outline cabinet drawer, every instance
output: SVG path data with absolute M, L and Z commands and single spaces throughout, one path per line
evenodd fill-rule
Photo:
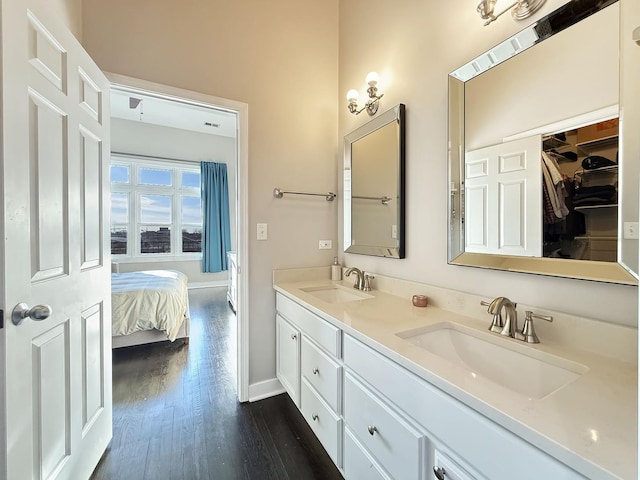
M 321 318 L 317 315 L 279 293 L 276 294 L 276 307 L 278 312 L 292 322 L 306 333 L 331 354 L 339 358 L 341 357 L 341 330 Z
M 475 480 L 481 477 L 472 475 L 466 471 L 439 451 L 435 449 L 434 469 L 439 469 L 445 473 L 445 478 L 448 480 Z
M 344 478 L 349 479 L 386 480 L 390 480 L 388 476 L 382 472 L 380 468 L 359 443 L 351 432 L 349 428 L 345 425 L 344 448 Z
M 426 453 L 426 439 L 422 434 L 413 428 L 372 392 L 347 371 L 345 377 L 344 419 L 347 425 L 361 444 L 371 453 L 373 457 L 393 478 L 405 480 L 424 478 Z
M 341 385 L 341 366 L 324 353 L 305 336 L 303 336 L 301 348 L 301 373 L 336 413 L 340 413 Z
M 304 378 L 301 383 L 301 412 L 308 423 L 334 463 L 340 468 L 342 459 L 342 420 L 324 403 Z

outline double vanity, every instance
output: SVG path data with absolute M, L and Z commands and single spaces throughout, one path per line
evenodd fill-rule
M 522 323 L 526 309 L 555 318 L 551 323 L 534 320 L 541 344 L 530 344 L 487 331 L 493 318 L 479 302 L 492 300 L 449 290 L 376 275 L 373 291 L 354 290 L 352 281 L 330 282 L 328 268 L 275 270 L 277 351 L 277 373 L 280 381 L 346 479 L 418 479 L 596 479 L 637 478 L 637 342 L 635 329 L 518 305 L 518 320 Z M 424 308 L 411 305 L 412 294 L 427 294 L 430 305 Z

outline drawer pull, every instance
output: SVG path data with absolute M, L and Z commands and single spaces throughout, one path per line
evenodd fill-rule
M 316 375 L 319 373 L 319 369 L 317 367 L 313 369 L 312 372 L 315 376 Z
M 368 431 L 372 436 L 378 431 L 376 427 L 371 425 L 368 426 Z
M 312 418 L 314 421 L 318 421 L 319 418 L 318 414 L 314 414 L 316 413 L 312 414 Z
M 292 340 L 296 340 L 297 338 L 297 334 L 293 333 L 295 334 L 291 334 L 291 338 Z
M 437 479 L 440 480 L 445 480 L 446 472 L 444 468 L 435 466 L 434 465 L 433 470 L 434 474 Z

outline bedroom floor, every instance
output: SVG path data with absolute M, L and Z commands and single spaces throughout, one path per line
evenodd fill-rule
M 226 288 L 208 288 L 189 291 L 192 320 L 190 345 L 184 346 L 182 341 L 118 349 L 113 352 L 113 440 L 90 479 L 117 480 L 266 479 L 342 479 L 340 474 L 286 394 L 253 403 L 239 404 L 236 395 L 236 362 L 235 317 L 226 300 Z

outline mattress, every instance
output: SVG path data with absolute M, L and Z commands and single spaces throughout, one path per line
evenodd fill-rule
M 183 322 L 188 313 L 188 301 L 187 278 L 183 273 L 172 270 L 152 270 L 128 273 L 112 273 L 112 336 L 128 335 L 139 331 L 156 329 L 166 333 L 169 340 L 174 341 Z

